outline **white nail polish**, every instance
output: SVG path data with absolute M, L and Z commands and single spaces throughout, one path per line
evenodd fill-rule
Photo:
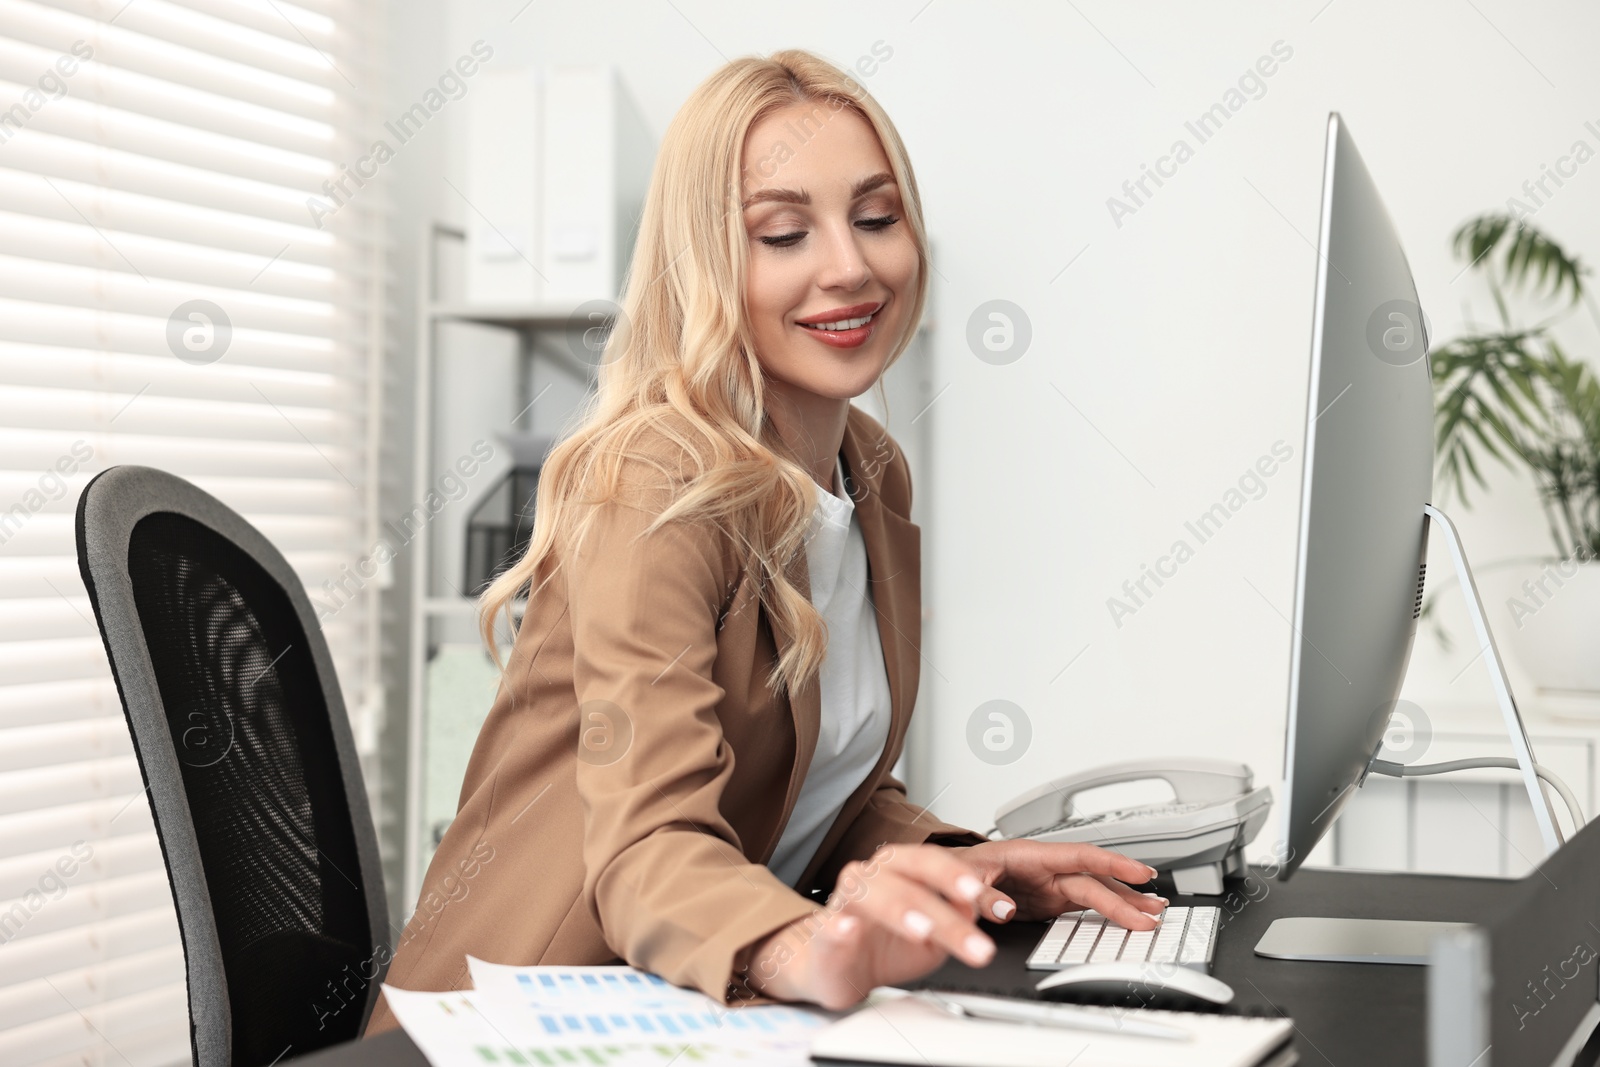
M 934 926 L 933 920 L 925 914 L 915 910 L 908 910 L 903 917 L 903 924 L 919 940 L 927 938 L 932 931 Z
M 1007 920 L 1015 911 L 1015 905 L 1009 901 L 1004 900 L 1000 900 L 995 902 L 992 909 L 995 916 L 1001 920 Z
M 994 944 L 980 934 L 972 934 L 965 940 L 965 947 L 969 956 L 982 962 L 987 962 L 994 953 Z
M 971 875 L 964 875 L 958 878 L 956 885 L 958 893 L 969 901 L 975 900 L 983 890 L 984 884 L 978 879 Z

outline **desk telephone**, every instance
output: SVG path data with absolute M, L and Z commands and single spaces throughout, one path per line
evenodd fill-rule
M 1000 837 L 1090 843 L 1110 848 L 1165 872 L 1171 872 L 1178 893 L 1216 895 L 1223 893 L 1223 878 L 1244 872 L 1243 849 L 1264 826 L 1272 800 L 1269 786 L 1251 788 L 1253 775 L 1248 766 L 1227 761 L 1191 758 L 1172 758 L 1164 761 L 1142 760 L 1116 764 L 1057 779 L 1018 796 L 997 810 L 995 831 Z M 1074 814 L 1074 798 L 1089 790 L 1113 784 L 1149 780 L 1165 780 L 1175 792 L 1174 800 L 1090 814 Z

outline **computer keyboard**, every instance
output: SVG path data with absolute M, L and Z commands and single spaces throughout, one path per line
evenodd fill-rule
M 1081 964 L 1118 961 L 1174 964 L 1210 973 L 1221 908 L 1212 906 L 1170 906 L 1165 909 L 1155 930 L 1131 932 L 1092 910 L 1068 912 L 1056 918 L 1025 964 L 1030 970 L 1060 970 Z

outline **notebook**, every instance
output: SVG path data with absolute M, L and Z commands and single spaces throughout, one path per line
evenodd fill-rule
M 1176 1040 L 955 1017 L 922 1000 L 894 990 L 876 990 L 868 1002 L 848 1016 L 821 1030 L 811 1044 L 813 1061 L 837 1060 L 936 1067 L 1126 1067 L 1286 1067 L 1298 1060 L 1288 1044 L 1294 1026 L 1289 1019 L 1121 1008 L 1097 1008 L 1092 1010 L 1172 1024 L 1190 1032 L 1190 1039 Z

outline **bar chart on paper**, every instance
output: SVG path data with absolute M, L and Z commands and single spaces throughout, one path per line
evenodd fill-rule
M 390 1005 L 408 1033 L 434 1067 L 659 1067 L 672 1063 L 719 1064 L 753 1064 L 771 1061 L 762 1049 L 699 1041 L 593 1040 L 581 1035 L 542 1039 L 515 1016 L 496 1015 L 493 1006 L 483 1003 L 478 992 L 423 993 L 385 988 Z
M 673 985 L 656 975 L 626 967 L 600 966 L 585 968 L 513 968 L 469 960 L 478 991 L 513 997 L 521 1008 L 522 1023 L 533 1025 L 541 1036 L 685 1041 L 703 1040 L 740 1042 L 745 1039 L 784 1039 L 819 1026 L 824 1022 L 815 1012 L 781 1006 L 729 1009 L 698 992 Z
M 516 968 L 480 964 L 479 969 L 493 968 L 487 980 L 475 978 L 475 987 L 511 990 L 528 1005 L 557 1010 L 592 1004 L 599 998 L 635 1009 L 704 1005 L 708 1000 L 703 995 L 672 985 L 657 975 L 619 967 L 566 968 L 561 970 Z
M 650 1063 L 724 1063 L 731 1059 L 758 1062 L 763 1058 L 755 1051 L 708 1045 L 627 1043 L 515 1048 L 507 1045 L 479 1045 L 474 1048 L 479 1063 L 486 1065 L 513 1065 L 519 1067 L 627 1067 Z
M 806 1066 L 810 1041 L 830 1020 L 830 1013 L 783 1005 L 729 1007 L 695 990 L 678 987 L 654 975 L 623 966 L 565 967 L 514 967 L 468 958 L 474 990 L 429 994 L 384 987 L 392 1011 L 434 1067 L 659 1067 L 669 1064 Z
M 719 1013 L 664 1010 L 647 1012 L 575 1012 L 532 1010 L 528 1016 L 544 1033 L 552 1036 L 585 1035 L 600 1037 L 617 1036 L 655 1038 L 692 1039 L 730 1033 L 754 1036 L 761 1035 L 778 1036 L 793 1029 L 797 1023 L 804 1027 L 809 1015 L 781 1008 L 743 1009 Z

